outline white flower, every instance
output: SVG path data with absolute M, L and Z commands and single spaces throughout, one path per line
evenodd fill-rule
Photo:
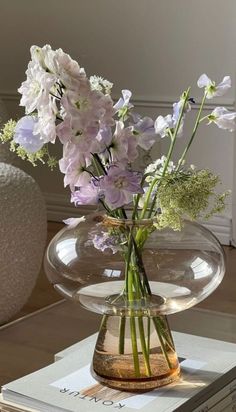
M 223 96 L 231 87 L 231 80 L 230 76 L 225 76 L 222 81 L 222 82 L 217 85 L 216 84 L 216 83 L 209 78 L 206 74 L 202 74 L 198 80 L 197 84 L 198 84 L 199 89 L 205 87 L 206 95 L 206 99 L 210 99 L 214 97 Z
M 74 191 L 75 187 L 86 186 L 89 182 L 91 178 L 90 174 L 86 170 L 89 162 L 84 156 L 74 149 L 73 144 L 72 146 L 67 144 L 63 148 L 63 157 L 59 161 L 59 166 L 61 173 L 65 174 L 64 179 L 64 187 L 69 185 L 72 191 Z
M 168 135 L 168 130 L 174 127 L 174 122 L 172 117 L 170 114 L 164 117 L 162 116 L 158 116 L 154 124 L 156 134 L 158 134 L 163 138 Z
M 86 221 L 85 216 L 81 216 L 83 217 L 75 218 L 69 218 L 65 220 L 63 220 L 63 224 L 64 223 L 71 229 L 75 228 L 76 226 L 82 222 Z
M 102 78 L 102 77 L 94 75 L 95 76 L 91 76 L 89 80 L 90 82 L 91 87 L 93 90 L 97 90 L 103 92 L 105 92 L 105 94 L 110 94 L 113 86 L 113 83 L 112 83 L 107 80 Z
M 55 77 L 52 75 L 46 72 L 35 62 L 30 61 L 26 72 L 27 76 L 27 80 L 23 82 L 21 86 L 18 90 L 22 95 L 20 103 L 21 106 L 25 106 L 26 110 L 26 114 L 30 114 L 36 109 L 49 104 L 49 93 L 52 86 L 55 81 Z
M 208 125 L 209 124 L 213 122 L 214 122 L 219 128 L 228 130 L 231 132 L 235 130 L 236 128 L 235 117 L 236 119 L 236 112 L 231 112 L 226 109 L 227 108 L 221 107 L 216 107 L 208 117 L 209 121 Z
M 76 90 L 80 89 L 82 93 L 85 86 L 86 90 L 90 87 L 88 85 L 89 81 L 86 76 L 84 69 L 79 66 L 80 65 L 61 49 L 57 49 L 54 53 L 54 55 L 48 54 L 48 59 L 44 59 L 49 69 L 56 73 L 63 86 L 71 90 Z
M 55 115 L 45 107 L 44 110 L 39 111 L 38 121 L 35 127 L 34 132 L 34 133 L 39 134 L 40 134 L 42 141 L 45 143 L 49 142 L 54 143 L 56 139 L 56 132 Z
M 154 176 L 148 176 L 146 179 L 147 183 L 148 182 L 152 181 L 155 174 L 162 175 L 165 165 L 167 158 L 164 154 L 162 157 L 156 160 L 152 163 L 147 166 L 145 170 L 145 174 L 149 174 Z M 169 161 L 168 166 L 166 170 L 166 173 L 171 173 L 175 170 L 176 166 L 174 165 L 173 161 Z
M 189 101 L 186 102 L 185 101 L 183 96 L 182 95 L 179 101 L 174 103 L 173 106 L 173 116 L 172 116 L 175 123 L 176 124 L 180 115 L 180 113 L 183 107 L 184 103 L 185 102 L 185 106 L 183 111 L 183 115 L 184 114 L 190 111 L 191 111 L 191 105 Z
M 132 95 L 131 91 L 127 90 L 122 90 L 122 96 L 124 96 L 120 98 L 114 106 L 114 108 L 116 111 L 117 112 L 123 109 L 130 109 L 134 107 L 130 102 L 131 97 Z
M 31 57 L 32 61 L 36 63 L 40 66 L 45 70 L 48 68 L 45 62 L 49 55 L 52 57 L 55 53 L 51 48 L 51 46 L 50 45 L 46 45 L 41 48 L 41 47 L 34 45 L 30 48 Z

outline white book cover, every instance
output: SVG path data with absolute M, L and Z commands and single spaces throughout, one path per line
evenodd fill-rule
M 144 411 L 148 412 L 158 407 L 158 412 L 168 412 L 179 411 L 186 412 L 193 411 L 216 392 L 232 381 L 236 375 L 236 344 L 234 344 L 175 332 L 174 337 L 178 354 L 182 359 L 181 363 L 182 377 L 180 381 L 147 393 L 137 394 L 118 391 L 104 387 L 94 380 L 90 372 L 90 367 L 95 340 L 94 335 L 88 339 L 79 343 L 79 350 L 73 351 L 69 355 L 47 367 L 3 386 L 2 391 L 3 399 L 24 406 L 35 409 L 41 412 L 82 412 L 122 410 L 126 412 Z

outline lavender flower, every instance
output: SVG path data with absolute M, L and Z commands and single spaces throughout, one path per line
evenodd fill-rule
M 107 249 L 111 249 L 113 254 L 114 254 L 121 250 L 120 243 L 120 237 L 118 236 L 112 235 L 111 233 L 102 231 L 99 235 L 97 234 L 92 237 L 92 241 L 93 245 L 96 249 L 100 250 L 103 252 Z
M 108 171 L 107 175 L 101 179 L 100 186 L 102 190 L 107 204 L 112 210 L 125 205 L 132 201 L 132 195 L 139 193 L 144 193 L 140 183 L 141 181 L 141 176 L 139 173 L 126 170 L 119 168 L 121 167 L 111 166 Z
M 136 136 L 138 146 L 145 150 L 150 150 L 150 149 L 157 140 L 157 137 L 154 126 L 154 122 L 151 118 L 147 117 L 141 118 L 136 115 L 135 118 L 137 121 L 132 127 L 135 138 Z
M 96 205 L 102 195 L 102 193 L 100 190 L 99 186 L 96 186 L 93 181 L 91 181 L 85 186 L 81 187 L 77 190 L 71 193 L 71 201 L 76 205 L 74 206 L 85 205 Z
M 17 123 L 13 140 L 21 146 L 28 152 L 30 153 L 34 153 L 41 149 L 44 144 L 44 142 L 41 138 L 40 134 L 38 134 L 34 133 L 35 127 L 37 126 L 38 122 L 38 121 L 37 117 L 33 116 L 23 116 Z
M 138 154 L 137 147 L 137 141 L 134 136 L 132 131 L 132 127 L 124 127 L 124 123 L 121 121 L 116 121 L 116 128 L 109 148 L 112 158 L 112 162 L 119 162 L 122 164 L 126 164 L 133 161 L 137 158 Z
M 122 96 L 117 102 L 114 106 L 115 111 L 120 113 L 121 116 L 124 112 L 126 113 L 129 109 L 130 109 L 134 107 L 130 102 L 131 97 L 132 95 L 131 91 L 127 90 L 122 90 Z
M 90 164 L 90 159 L 85 157 L 83 153 L 78 152 L 75 145 L 65 144 L 63 148 L 63 158 L 59 162 L 59 167 L 61 172 L 65 174 L 64 181 L 64 185 L 65 187 L 69 185 L 72 191 L 74 191 L 75 187 L 83 186 L 87 185 L 91 178 L 90 174 L 88 173 L 87 168 Z

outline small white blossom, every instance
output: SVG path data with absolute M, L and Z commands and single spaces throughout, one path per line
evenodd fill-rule
M 38 117 L 38 121 L 33 132 L 40 135 L 43 142 L 46 143 L 48 142 L 55 143 L 56 137 L 55 115 L 46 108 L 48 108 L 46 105 L 45 109 L 40 112 Z
M 163 138 L 168 135 L 168 130 L 174 127 L 174 122 L 172 117 L 170 114 L 164 117 L 162 116 L 158 116 L 154 124 L 156 134 L 158 134 Z
M 83 217 L 73 218 L 74 217 L 70 218 L 69 218 L 65 220 L 63 220 L 63 224 L 64 223 L 71 229 L 75 228 L 76 226 L 82 222 L 86 221 L 85 216 L 81 216 Z
M 102 78 L 102 77 L 94 75 L 95 76 L 91 76 L 89 80 L 90 82 L 91 88 L 98 91 L 105 92 L 105 94 L 110 94 L 113 86 L 113 83 L 112 83 L 107 80 Z
M 231 112 L 226 109 L 227 108 L 221 107 L 216 107 L 210 115 L 208 116 L 209 122 L 208 124 L 212 123 L 212 122 L 216 124 L 219 128 L 223 129 L 228 130 L 232 132 L 236 129 L 236 125 L 235 121 L 236 117 L 236 112 Z
M 147 183 L 153 180 L 154 175 L 159 174 L 157 175 L 162 175 L 165 165 L 167 158 L 164 154 L 162 157 L 156 160 L 152 163 L 147 166 L 145 170 L 145 174 L 153 175 L 146 178 Z M 176 166 L 174 165 L 173 161 L 169 161 L 168 166 L 166 170 L 167 173 L 171 173 L 175 170 Z
M 231 87 L 231 80 L 230 76 L 225 76 L 222 81 L 222 82 L 217 85 L 216 84 L 216 83 L 209 78 L 206 74 L 202 74 L 198 80 L 197 84 L 199 88 L 201 88 L 205 87 L 206 95 L 206 99 L 210 99 L 214 97 L 223 96 Z

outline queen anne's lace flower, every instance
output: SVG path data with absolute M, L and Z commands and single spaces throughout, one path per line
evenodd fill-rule
M 164 170 L 165 165 L 167 160 L 167 158 L 164 154 L 162 157 L 156 160 L 152 163 L 147 166 L 145 170 L 145 174 L 149 175 L 148 176 L 145 180 L 149 182 L 152 181 L 154 177 L 158 176 L 157 175 L 161 176 Z M 174 161 L 169 161 L 166 169 L 166 173 L 170 174 L 171 173 L 176 169 L 176 167 L 173 162 Z
M 107 80 L 106 80 L 99 76 L 94 76 L 96 75 L 92 76 L 91 76 L 89 80 L 90 82 L 91 88 L 98 91 L 103 92 L 106 94 L 110 94 L 113 86 L 113 84 Z

